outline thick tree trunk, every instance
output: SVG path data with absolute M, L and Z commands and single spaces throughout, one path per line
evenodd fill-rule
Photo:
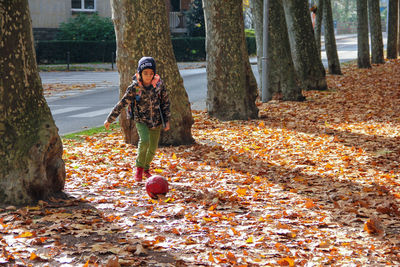
M 379 4 L 380 0 L 368 0 L 369 25 L 370 29 L 371 41 L 371 55 L 372 53 L 371 63 L 376 64 L 380 64 L 384 63 L 383 45 L 382 32 L 381 18 L 380 13 L 380 6 Z
M 302 91 L 299 85 L 300 83 L 297 77 L 297 74 L 294 67 L 290 51 L 290 43 L 285 19 L 284 10 L 281 1 L 270 1 L 269 18 L 269 31 L 268 60 L 270 61 L 268 71 L 269 86 L 268 90 L 272 97 L 288 101 L 302 101 L 306 98 L 302 95 Z
M 323 20 L 324 26 L 325 44 L 325 48 L 327 56 L 328 62 L 328 70 L 330 74 L 342 75 L 339 61 L 335 37 L 333 20 L 332 13 L 331 0 L 324 0 L 323 9 Z
M 308 6 L 308 0 L 283 0 L 283 4 L 285 12 L 285 16 L 288 29 L 290 44 L 294 66 L 302 85 L 303 89 L 312 90 L 326 90 L 327 86 L 325 74 L 325 70 L 318 52 L 314 39 L 314 34 Z
M 371 66 L 370 61 L 369 46 L 368 17 L 367 2 L 364 0 L 357 0 L 357 26 L 358 60 L 358 68 L 370 68 Z
M 40 199 L 46 199 L 55 194 L 60 193 L 64 187 L 65 179 L 65 167 L 62 157 L 63 150 L 60 138 L 49 108 L 43 95 L 43 90 L 36 63 L 34 48 L 30 14 L 27 0 L 15 0 L 11 1 L 0 1 L 0 68 L 1 72 L 0 83 L 0 203 L 21 204 L 26 204 L 34 202 Z
M 242 0 L 203 0 L 203 5 L 205 13 L 206 29 L 207 73 L 208 86 L 207 97 L 207 108 L 210 115 L 222 120 L 250 119 L 254 119 L 258 117 L 258 109 L 255 104 L 257 93 L 257 84 L 250 66 L 249 58 L 245 41 Z
M 144 56 L 151 56 L 156 60 L 157 68 L 157 72 L 163 80 L 168 91 L 171 104 L 171 129 L 167 132 L 162 132 L 160 142 L 163 145 L 177 145 L 190 144 L 194 142 L 191 132 L 191 128 L 193 121 L 190 105 L 187 94 L 183 85 L 183 81 L 178 69 L 173 51 L 166 13 L 165 0 L 111 0 L 112 6 L 112 16 L 115 28 L 117 43 L 117 64 L 120 77 L 120 96 L 122 97 L 132 80 L 132 77 L 137 70 L 137 63 L 140 58 Z M 125 141 L 131 144 L 135 144 L 139 141 L 134 121 L 127 118 L 126 114 L 124 111 L 120 116 L 120 121 L 123 130 Z
M 314 34 L 316 42 L 318 53 L 318 54 L 321 59 L 321 34 L 322 30 L 323 12 L 323 4 L 324 0 L 317 0 L 317 5 L 316 20 L 314 28 Z
M 389 8 L 388 23 L 388 27 L 387 48 L 387 58 L 390 59 L 396 59 L 397 57 L 397 41 L 398 35 L 397 37 L 398 23 L 398 0 L 389 0 Z
M 263 44 L 263 0 L 250 0 L 250 4 L 251 12 L 253 16 L 253 20 L 254 24 L 256 40 L 257 52 L 257 65 L 258 69 L 259 77 L 262 77 L 262 66 Z M 261 84 L 259 84 L 259 93 L 261 96 Z M 261 83 L 261 78 L 260 81 Z

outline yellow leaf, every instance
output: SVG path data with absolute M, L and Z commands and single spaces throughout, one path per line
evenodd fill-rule
M 246 241 L 246 243 L 253 243 L 254 241 L 253 240 L 253 236 L 250 236 Z
M 172 159 L 174 160 L 178 159 L 177 158 L 176 154 L 174 153 L 173 152 Z
M 264 122 L 260 122 L 259 125 L 259 127 L 264 127 L 265 126 Z
M 247 193 L 247 189 L 245 188 L 238 188 L 236 191 L 239 196 L 245 196 Z
M 25 232 L 15 237 L 16 238 L 22 238 L 31 237 L 35 236 L 35 234 L 31 232 Z
M 163 171 L 163 169 L 154 169 L 154 172 L 158 173 L 162 173 Z

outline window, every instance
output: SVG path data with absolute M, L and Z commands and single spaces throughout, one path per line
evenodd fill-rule
M 95 11 L 96 9 L 96 4 L 95 0 L 72 0 L 71 2 L 71 6 L 73 11 Z
M 179 12 L 180 10 L 180 0 L 171 0 L 171 11 L 174 12 Z

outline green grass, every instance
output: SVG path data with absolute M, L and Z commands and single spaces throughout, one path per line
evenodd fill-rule
M 92 128 L 90 129 L 75 133 L 73 133 L 65 135 L 62 136 L 62 139 L 72 139 L 81 140 L 85 138 L 87 136 L 89 136 L 104 132 L 108 132 L 108 133 L 112 132 L 112 130 L 121 128 L 119 124 L 111 124 L 110 126 L 110 130 L 106 130 L 104 126 Z

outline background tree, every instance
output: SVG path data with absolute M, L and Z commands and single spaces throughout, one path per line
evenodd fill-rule
M 358 22 L 357 26 L 358 60 L 358 68 L 371 68 L 370 59 L 369 48 L 368 17 L 367 2 L 364 0 L 357 0 L 357 22 Z
M 334 28 L 332 13 L 331 0 L 324 0 L 323 7 L 323 20 L 324 28 L 325 44 L 325 48 L 327 56 L 328 62 L 328 70 L 330 74 L 342 75 L 337 50 Z
M 269 67 L 267 71 L 267 76 L 269 81 L 267 90 L 269 95 L 273 98 L 290 101 L 301 101 L 305 99 L 303 95 L 295 69 L 290 51 L 290 45 L 282 2 L 270 1 L 269 6 L 268 55 Z M 259 69 L 260 77 L 262 77 L 262 72 L 261 59 L 263 56 L 263 0 L 251 0 L 250 3 L 254 17 L 255 27 L 255 32 L 257 43 L 257 56 L 259 60 Z
M 162 78 L 168 91 L 171 104 L 171 130 L 167 132 L 162 132 L 160 143 L 164 145 L 174 145 L 189 144 L 194 142 L 191 132 L 191 128 L 193 121 L 190 105 L 187 94 L 183 85 L 183 81 L 178 69 L 175 58 L 170 37 L 166 13 L 165 1 L 161 0 L 112 0 L 112 17 L 114 22 L 117 41 L 117 64 L 120 77 L 120 96 L 122 97 L 132 80 L 132 76 L 136 72 L 138 60 L 144 56 L 150 56 L 154 57 L 157 63 L 157 72 Z M 120 121 L 122 127 L 125 140 L 127 143 L 136 144 L 138 140 L 135 124 L 132 120 L 128 119 L 125 112 L 121 112 Z
M 115 40 L 115 33 L 113 24 L 111 19 L 107 17 L 100 17 L 97 13 L 91 14 L 80 13 L 75 17 L 71 18 L 68 22 L 62 23 L 60 24 L 59 31 L 57 34 L 56 39 L 60 40 L 95 41 L 99 41 L 103 40 L 107 41 L 111 41 Z
M 189 35 L 194 37 L 198 36 L 205 37 L 205 28 L 204 13 L 202 5 L 202 0 L 194 0 L 190 3 L 190 7 L 189 9 L 186 13 L 187 21 L 187 26 L 189 33 Z
M 268 52 L 269 68 L 267 71 L 269 81 L 269 89 L 270 95 L 282 100 L 291 101 L 302 101 L 306 98 L 302 95 L 302 91 L 300 86 L 300 82 L 297 76 L 290 51 L 290 44 L 286 22 L 284 9 L 281 1 L 270 1 L 269 20 Z
M 0 140 L 0 203 L 25 204 L 41 199 L 45 199 L 60 192 L 64 188 L 65 178 L 65 167 L 62 157 L 62 143 L 49 108 L 43 95 L 43 90 L 36 63 L 30 14 L 27 0 L 15 0 L 13 1 L 0 1 L 0 33 L 1 37 L 0 48 L 0 67 L 1 71 L 0 82 Z
M 309 7 L 308 0 L 283 0 L 283 4 L 284 8 L 287 27 L 288 30 L 293 62 L 298 76 L 301 82 L 303 89 L 314 90 L 325 90 L 327 87 L 325 75 L 325 70 L 318 52 L 315 42 L 309 40 L 314 40 L 314 35 Z
M 254 119 L 258 117 L 258 109 L 255 104 L 257 93 L 257 84 L 250 66 L 245 37 L 242 0 L 228 0 L 224 1 L 216 0 L 203 0 L 203 7 L 205 12 L 206 30 L 207 72 L 207 108 L 210 115 L 222 120 L 249 119 Z
M 387 47 L 387 58 L 389 59 L 393 59 L 397 58 L 397 41 L 398 35 L 397 37 L 398 23 L 398 0 L 389 0 L 389 5 L 388 26 Z
M 262 61 L 261 61 L 263 53 L 263 0 L 250 0 L 249 3 L 251 11 L 253 18 L 255 33 L 257 57 L 257 65 L 258 69 L 259 77 L 262 77 Z M 261 85 L 259 85 L 259 90 L 261 96 Z
M 314 34 L 316 42 L 317 50 L 318 50 L 318 54 L 321 58 L 321 42 L 323 14 L 323 6 L 324 0 L 316 0 L 315 4 L 316 8 L 316 17 L 314 29 Z
M 372 56 L 371 59 L 371 63 L 376 64 L 380 64 L 384 63 L 383 45 L 382 32 L 379 0 L 368 0 L 368 5 L 369 23 L 371 39 L 371 52 Z

